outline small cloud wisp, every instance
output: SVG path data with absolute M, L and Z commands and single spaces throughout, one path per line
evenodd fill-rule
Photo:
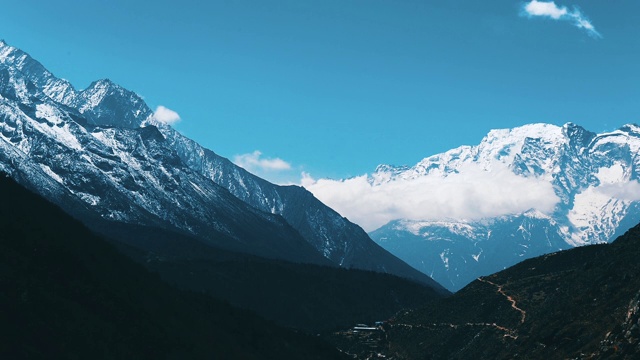
M 532 0 L 524 5 L 522 10 L 522 15 L 530 18 L 533 17 L 547 17 L 554 20 L 569 21 L 575 26 L 586 31 L 592 38 L 602 38 L 602 36 L 595 28 L 588 18 L 575 6 L 571 11 L 565 6 L 557 6 L 554 1 L 542 1 Z
M 257 150 L 251 153 L 243 154 L 234 156 L 234 163 L 239 166 L 252 173 L 265 171 L 269 172 L 291 170 L 291 164 L 279 158 L 263 158 L 261 151 Z
M 176 123 L 181 120 L 181 119 L 178 113 L 161 105 L 156 108 L 153 118 L 157 121 L 168 125 L 172 125 Z

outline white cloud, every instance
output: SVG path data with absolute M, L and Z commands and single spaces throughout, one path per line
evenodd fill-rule
M 310 174 L 306 172 L 302 172 L 301 175 L 300 185 L 306 188 L 307 188 L 315 184 L 317 182 L 316 181 Z
M 614 198 L 621 200 L 628 201 L 640 201 L 640 183 L 636 181 L 629 181 L 627 182 L 611 183 L 603 184 L 597 187 L 596 191 L 609 197 Z
M 154 116 L 155 120 L 168 125 L 172 125 L 180 121 L 180 117 L 178 113 L 161 105 L 155 109 Z
M 575 6 L 571 11 L 565 6 L 557 6 L 553 0 L 548 2 L 533 0 L 524 5 L 523 10 L 523 15 L 530 17 L 539 16 L 544 17 L 548 17 L 555 20 L 570 21 L 577 27 L 586 30 L 589 35 L 595 38 L 601 38 L 602 36 L 595 28 L 586 16 Z
M 282 171 L 291 169 L 291 165 L 287 162 L 279 158 L 263 158 L 260 151 L 257 150 L 251 153 L 238 155 L 234 156 L 234 163 L 239 166 L 251 172 L 255 172 L 259 173 L 263 171 L 271 172 L 274 171 Z
M 371 176 L 365 175 L 345 180 L 314 179 L 304 172 L 301 184 L 323 202 L 362 227 L 367 231 L 372 231 L 394 219 L 439 220 L 451 218 L 473 220 L 523 212 L 532 208 L 548 213 L 552 212 L 559 199 L 556 195 L 550 182 L 534 178 L 527 178 L 516 175 L 506 167 L 485 171 L 475 164 L 458 173 L 446 177 L 428 176 L 415 179 L 401 179 L 379 184 L 372 184 Z
M 524 9 L 529 15 L 534 16 L 547 16 L 557 20 L 569 13 L 566 7 L 559 8 L 553 1 L 549 2 L 543 2 L 534 0 L 525 5 Z

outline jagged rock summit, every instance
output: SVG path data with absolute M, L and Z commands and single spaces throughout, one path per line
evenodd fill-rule
M 56 77 L 26 53 L 1 41 L 0 46 L 0 168 L 22 184 L 51 200 L 76 217 L 90 223 L 104 220 L 159 227 L 193 236 L 213 246 L 272 258 L 385 272 L 422 282 L 446 292 L 430 278 L 412 268 L 373 242 L 363 230 L 320 202 L 303 188 L 295 186 L 277 186 L 253 175 L 154 119 L 153 112 L 138 95 L 107 80 L 95 81 L 85 90 L 77 90 L 67 81 Z

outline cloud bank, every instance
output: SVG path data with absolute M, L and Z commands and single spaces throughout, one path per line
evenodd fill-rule
M 475 164 L 458 173 L 446 177 L 436 176 L 428 176 L 415 179 L 399 179 L 375 185 L 370 176 L 364 175 L 346 180 L 314 179 L 304 172 L 301 184 L 315 195 L 320 200 L 368 231 L 374 230 L 394 219 L 433 220 L 460 219 L 473 220 L 523 212 L 533 208 L 546 213 L 552 212 L 559 201 L 550 182 L 534 178 L 527 178 L 516 175 L 507 168 L 494 168 L 490 171 L 484 170 Z
M 161 105 L 155 109 L 154 116 L 155 120 L 168 125 L 172 125 L 180 121 L 180 117 L 178 113 Z
M 532 0 L 524 5 L 522 14 L 530 18 L 535 17 L 547 17 L 556 20 L 572 22 L 574 26 L 584 30 L 592 37 L 597 38 L 602 38 L 602 36 L 595 28 L 586 16 L 575 6 L 571 11 L 565 6 L 557 6 L 554 1 L 547 2 L 543 1 Z
M 290 170 L 291 168 L 291 164 L 279 158 L 262 158 L 262 152 L 257 150 L 251 153 L 243 154 L 234 156 L 233 162 L 237 165 L 253 173 L 258 173 L 266 171 L 268 172 Z

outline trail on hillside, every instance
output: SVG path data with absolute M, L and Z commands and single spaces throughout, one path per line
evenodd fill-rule
M 504 296 L 511 304 L 511 306 L 514 310 L 518 311 L 521 315 L 520 323 L 522 324 L 525 322 L 526 316 L 526 312 L 522 309 L 517 306 L 517 303 L 515 299 L 511 296 L 505 293 L 503 289 L 503 285 L 499 285 L 483 278 L 478 278 L 479 281 L 482 282 L 489 284 L 496 287 L 497 288 L 497 292 Z

